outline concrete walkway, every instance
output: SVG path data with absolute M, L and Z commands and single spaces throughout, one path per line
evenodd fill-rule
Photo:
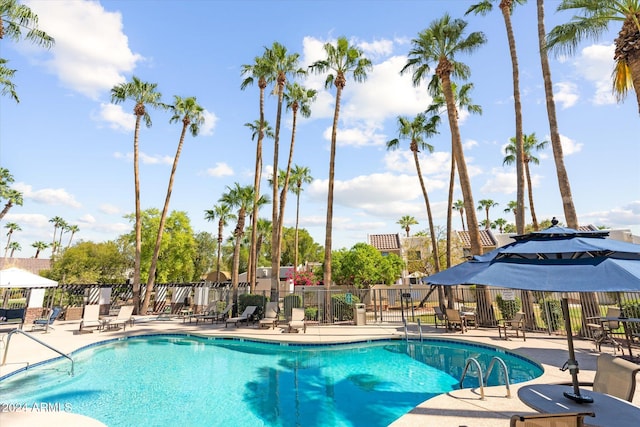
M 328 343 L 347 342 L 367 339 L 404 338 L 404 326 L 396 324 L 380 324 L 361 326 L 309 326 L 306 333 L 282 333 L 282 329 L 259 329 L 255 326 L 246 326 L 225 328 L 224 324 L 185 322 L 181 319 L 157 320 L 150 318 L 140 318 L 133 327 L 117 330 L 78 334 L 79 321 L 56 322 L 53 329 L 46 333 L 34 331 L 33 336 L 61 351 L 67 353 L 89 344 L 118 337 L 162 333 L 191 333 L 206 336 L 228 336 L 250 338 L 270 341 Z M 514 414 L 530 414 L 536 412 L 519 401 L 516 390 L 525 383 L 511 386 L 511 398 L 506 398 L 506 386 L 485 387 L 485 400 L 480 400 L 479 389 L 458 390 L 427 400 L 393 423 L 392 427 L 417 426 L 459 427 L 508 426 L 510 417 Z M 553 383 L 570 381 L 570 374 L 559 370 L 568 357 L 566 338 L 561 336 L 551 336 L 544 334 L 528 334 L 526 342 L 515 337 L 507 341 L 498 338 L 497 329 L 470 329 L 464 334 L 449 332 L 429 326 L 422 326 L 423 337 L 443 338 L 475 342 L 505 348 L 530 358 L 542 364 L 545 370 L 544 374 L 530 383 Z M 64 425 L 68 427 L 79 426 L 101 426 L 99 422 L 71 413 L 26 411 L 18 413 L 0 412 L 0 427 L 21 426 Z M 56 357 L 56 353 L 19 334 L 14 334 L 11 339 L 5 366 L 0 366 L 0 377 L 30 364 Z M 592 381 L 595 374 L 597 354 L 591 341 L 575 340 L 576 353 L 580 368 L 580 382 Z M 416 337 L 418 331 L 416 325 L 409 327 L 409 333 Z M 640 393 L 636 393 L 634 403 L 640 405 Z M 6 335 L 0 349 L 4 356 L 6 341 Z M 603 347 L 603 351 L 612 352 L 611 348 Z

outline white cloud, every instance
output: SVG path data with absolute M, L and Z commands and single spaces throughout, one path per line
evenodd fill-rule
M 619 207 L 615 207 L 609 210 L 592 212 L 580 215 L 580 223 L 590 223 L 598 226 L 602 225 L 614 228 L 622 228 L 637 227 L 640 223 L 640 200 L 636 200 L 629 203 L 629 204 Z
M 561 82 L 554 84 L 555 91 L 553 96 L 555 101 L 561 104 L 563 109 L 569 108 L 576 104 L 579 98 L 577 91 L 577 85 L 573 83 L 569 82 Z
M 215 114 L 208 111 L 204 110 L 203 114 L 204 120 L 204 124 L 200 128 L 200 135 L 207 136 L 212 135 L 217 122 L 218 118 Z
M 99 211 L 106 214 L 113 215 L 118 214 L 122 211 L 119 207 L 113 205 L 107 204 L 103 204 L 99 206 Z
M 577 142 L 573 140 L 568 137 L 561 134 L 560 138 L 564 156 L 568 156 L 579 152 L 582 150 L 583 144 Z
M 9 211 L 4 218 L 6 220 L 9 222 L 14 222 L 20 224 L 23 230 L 32 229 L 49 229 L 53 230 L 53 225 L 49 223 L 49 219 L 45 215 L 39 214 L 34 214 L 12 213 Z
M 122 15 L 118 12 L 108 12 L 97 2 L 65 0 L 56 1 L 27 1 L 28 6 L 39 16 L 39 27 L 55 38 L 55 48 L 45 53 L 51 57 L 43 63 L 53 74 L 57 75 L 63 85 L 95 100 L 101 93 L 126 80 L 123 74 L 131 72 L 142 57 L 129 49 L 127 36 L 123 32 Z
M 94 120 L 107 122 L 110 128 L 116 130 L 126 132 L 133 132 L 135 129 L 135 125 L 136 117 L 130 112 L 125 112 L 121 105 L 117 105 L 108 103 L 101 103 L 98 114 L 94 117 L 92 117 Z
M 30 199 L 38 203 L 49 205 L 60 205 L 69 206 L 74 208 L 78 208 L 82 206 L 79 202 L 75 200 L 75 197 L 62 188 L 58 189 L 49 189 L 33 190 L 31 185 L 20 182 L 13 185 L 13 188 L 22 193 L 24 199 Z
M 616 100 L 612 93 L 612 86 L 611 73 L 614 68 L 614 52 L 615 48 L 614 44 L 604 45 L 596 44 L 583 48 L 573 63 L 578 74 L 593 84 L 595 88 L 595 92 L 591 100 L 595 105 L 604 105 L 615 104 Z
M 158 155 L 160 154 L 153 155 L 149 155 L 141 151 L 139 154 L 140 159 L 143 164 L 162 164 L 173 165 L 174 157 L 166 155 Z M 131 155 L 132 157 L 132 152 Z
M 215 167 L 206 169 L 206 175 L 215 177 L 232 176 L 234 173 L 232 168 L 227 164 L 223 162 L 218 162 Z
M 96 220 L 94 216 L 90 214 L 86 214 L 78 218 L 78 223 L 79 222 L 84 225 L 91 225 L 96 223 Z

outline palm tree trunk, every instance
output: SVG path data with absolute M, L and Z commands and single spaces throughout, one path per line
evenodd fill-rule
M 299 229 L 299 218 L 300 196 L 300 188 L 298 185 L 298 190 L 296 200 L 296 220 L 295 224 L 294 247 L 294 276 L 297 271 L 298 260 L 299 242 L 299 237 L 298 233 Z
M 188 126 L 188 121 L 184 120 L 183 128 L 181 134 L 177 150 L 175 155 L 168 186 L 166 197 L 161 216 L 157 235 L 152 259 L 146 286 L 146 290 L 142 307 L 142 313 L 146 313 L 149 306 L 152 291 L 154 287 L 155 277 L 164 228 L 169 207 L 175 174 L 183 145 L 184 139 Z
M 5 205 L 3 209 L 0 213 L 0 219 L 2 219 L 10 209 L 13 205 L 12 201 L 10 199 Z
M 253 292 L 256 281 L 257 255 L 257 251 L 256 247 L 257 241 L 257 225 L 259 213 L 260 186 L 262 171 L 262 145 L 264 137 L 264 90 L 266 86 L 260 82 L 260 90 L 259 111 L 260 127 L 258 135 L 258 140 L 256 146 L 256 161 L 254 183 L 254 204 L 252 210 L 251 223 L 252 227 L 250 249 L 250 253 L 247 274 L 248 280 L 250 284 L 250 292 Z
M 438 247 L 437 238 L 433 221 L 427 190 L 422 175 L 418 157 L 417 155 L 417 151 L 413 151 L 413 155 L 415 164 L 423 195 L 427 211 L 430 233 L 431 235 L 432 251 L 435 273 L 440 272 Z M 408 230 L 407 232 L 407 238 L 409 235 Z M 409 229 L 407 226 L 407 230 Z
M 276 123 L 274 142 L 273 180 L 272 205 L 272 237 L 271 260 L 271 301 L 279 301 L 280 275 L 280 239 L 279 218 L 278 177 L 279 137 L 281 121 L 284 82 L 278 82 L 278 101 Z
M 539 50 L 540 54 L 542 71 L 544 82 L 545 92 L 552 147 L 561 197 L 567 226 L 574 229 L 578 229 L 578 222 L 567 172 L 564 164 L 562 147 L 558 127 L 552 84 L 551 75 L 546 46 L 546 35 L 544 23 L 544 0 L 537 0 L 538 30 Z
M 240 251 L 245 219 L 245 214 L 243 209 L 241 209 L 238 214 L 238 221 L 235 232 L 236 240 L 234 248 L 233 264 L 232 269 L 232 275 L 231 279 L 232 283 L 232 296 L 233 306 L 232 310 L 235 317 L 238 313 L 238 295 L 239 273 Z
M 217 250 L 216 273 L 216 281 L 220 282 L 220 274 L 221 254 L 221 247 L 223 239 L 223 232 L 224 222 L 222 218 L 219 220 L 218 229 Z
M 534 231 L 539 231 L 539 226 L 536 215 L 534 205 L 532 186 L 529 164 L 529 162 L 525 160 L 525 173 L 527 184 L 529 202 L 531 215 L 532 219 L 532 223 Z
M 141 268 L 142 224 L 141 217 L 140 194 L 139 165 L 139 134 L 141 115 L 136 114 L 136 120 L 134 136 L 134 187 L 135 209 L 135 243 L 134 266 L 134 273 L 132 290 L 133 296 L 134 313 L 141 314 L 147 314 L 140 311 L 141 307 L 140 300 L 141 274 Z

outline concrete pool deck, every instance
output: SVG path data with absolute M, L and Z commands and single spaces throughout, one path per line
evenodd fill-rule
M 568 372 L 561 372 L 560 368 L 568 358 L 566 337 L 536 333 L 528 333 L 526 342 L 522 338 L 500 339 L 496 328 L 470 328 L 466 334 L 448 332 L 444 329 L 422 325 L 422 335 L 426 338 L 442 338 L 467 341 L 505 348 L 541 363 L 545 370 L 544 374 L 531 382 L 511 385 L 511 398 L 506 398 L 506 386 L 485 387 L 485 400 L 480 400 L 479 389 L 456 390 L 427 400 L 390 425 L 394 427 L 417 426 L 462 427 L 508 426 L 510 417 L 515 414 L 530 414 L 537 413 L 517 398 L 517 389 L 524 384 L 569 382 L 571 378 Z M 79 321 L 57 321 L 47 333 L 40 331 L 33 332 L 34 337 L 65 353 L 93 343 L 125 336 L 165 333 L 189 333 L 207 336 L 225 336 L 283 342 L 333 343 L 386 338 L 404 338 L 404 329 L 403 325 L 386 323 L 361 326 L 309 326 L 306 333 L 281 333 L 282 329 L 258 329 L 255 325 L 225 328 L 225 324 L 185 322 L 181 319 L 157 320 L 150 318 L 140 318 L 134 326 L 116 330 L 78 334 Z M 67 427 L 78 426 L 101 426 L 99 422 L 91 423 L 87 418 L 69 413 L 30 410 L 26 412 L 0 412 L 0 427 L 22 426 L 63 425 Z M 25 366 L 55 357 L 56 353 L 20 334 L 14 334 L 11 338 L 5 366 L 0 366 L 0 377 Z M 580 370 L 579 378 L 581 382 L 593 381 L 595 373 L 597 353 L 592 342 L 576 339 L 574 343 Z M 418 336 L 418 327 L 412 324 L 408 329 L 412 337 Z M 6 337 L 0 347 L 0 354 L 5 355 Z M 640 406 L 640 393 L 635 393 L 634 403 Z M 603 352 L 613 352 L 611 347 L 603 346 Z

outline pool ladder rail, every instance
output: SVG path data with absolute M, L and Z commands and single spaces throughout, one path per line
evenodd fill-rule
M 459 388 L 462 389 L 464 379 L 470 367 L 473 366 L 477 369 L 480 391 L 480 400 L 485 400 L 484 387 L 488 380 L 496 361 L 502 369 L 504 375 L 506 388 L 507 392 L 506 397 L 511 399 L 510 382 L 507 366 L 505 362 L 498 356 L 493 356 L 490 362 L 486 373 L 483 378 L 482 368 L 477 359 L 472 357 L 467 360 L 459 384 Z
M 74 362 L 72 358 L 68 355 L 44 342 L 30 334 L 26 332 L 19 329 L 15 329 L 7 334 L 5 347 L 3 356 L 1 366 L 5 366 L 8 351 L 11 338 L 14 334 L 18 333 L 57 353 L 63 357 L 68 359 L 71 363 L 71 369 L 69 373 L 70 377 L 74 375 Z M 27 362 L 27 368 L 30 366 Z

